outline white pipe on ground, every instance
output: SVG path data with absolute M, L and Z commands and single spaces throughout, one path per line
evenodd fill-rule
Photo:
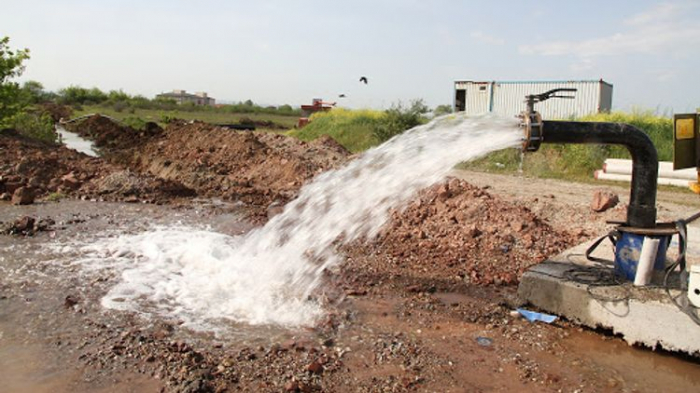
M 594 173 L 594 178 L 600 180 L 616 181 L 631 182 L 631 175 L 620 174 L 606 173 L 602 170 L 596 170 Z M 667 185 L 681 187 L 688 187 L 690 182 L 691 181 L 686 180 L 670 178 L 658 178 L 657 182 L 659 186 L 660 185 Z
M 697 168 L 691 168 L 673 171 L 673 164 L 669 162 L 659 162 L 659 169 L 658 178 L 669 178 L 693 181 L 697 180 Z M 632 171 L 632 160 L 606 159 L 603 165 L 603 169 L 605 173 L 614 174 L 620 174 L 631 175 Z

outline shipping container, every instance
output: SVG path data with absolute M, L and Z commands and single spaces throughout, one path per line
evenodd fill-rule
M 454 109 L 469 114 L 478 114 L 488 112 L 510 117 L 515 116 L 526 109 L 525 96 L 533 94 L 539 94 L 557 88 L 577 88 L 576 93 L 561 93 L 561 95 L 573 95 L 574 99 L 553 98 L 535 105 L 536 110 L 541 113 L 544 119 L 568 119 L 603 112 L 610 112 L 612 104 L 612 84 L 606 82 L 602 80 L 568 81 L 455 81 L 454 104 Z

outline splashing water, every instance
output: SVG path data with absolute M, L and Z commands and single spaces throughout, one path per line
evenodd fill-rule
M 340 238 L 345 244 L 363 236 L 374 237 L 387 220 L 391 209 L 402 205 L 419 190 L 443 179 L 456 163 L 481 156 L 492 151 L 514 146 L 520 142 L 521 134 L 515 121 L 491 116 L 469 117 L 462 115 L 448 115 L 408 131 L 367 152 L 344 167 L 324 173 L 302 188 L 298 197 L 264 226 L 242 236 L 236 237 L 190 228 L 160 228 L 141 234 L 103 240 L 85 249 L 96 252 L 90 262 L 122 266 L 121 280 L 101 301 L 105 307 L 180 318 L 192 327 L 203 326 L 201 322 L 223 320 L 260 324 L 303 325 L 313 323 L 322 313 L 320 305 L 307 297 L 318 287 L 323 270 L 337 263 L 341 257 L 334 253 L 333 244 Z

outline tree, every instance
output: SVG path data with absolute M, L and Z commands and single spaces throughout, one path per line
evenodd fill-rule
M 60 90 L 59 89 L 60 103 L 67 105 L 92 105 L 99 104 L 106 101 L 109 98 L 108 95 L 97 88 L 88 89 L 77 86 L 70 86 Z
M 0 38 L 0 123 L 23 110 L 27 105 L 21 98 L 21 90 L 18 83 L 11 80 L 21 75 L 24 70 L 23 62 L 29 58 L 29 49 L 12 51 L 9 47 L 9 37 Z
M 447 114 L 452 113 L 452 107 L 449 105 L 438 105 L 433 111 L 434 116 L 439 116 Z
M 37 81 L 27 81 L 23 83 L 21 88 L 22 94 L 22 99 L 25 103 L 30 104 L 35 104 L 42 103 L 50 101 L 54 98 L 54 93 L 45 91 L 43 84 Z
M 381 143 L 407 130 L 422 124 L 426 121 L 425 114 L 429 112 L 429 108 L 427 107 L 422 99 L 416 99 L 411 101 L 410 106 L 406 107 L 400 102 L 393 104 L 391 108 L 385 111 L 385 115 L 382 120 L 375 127 L 373 131 L 374 135 Z

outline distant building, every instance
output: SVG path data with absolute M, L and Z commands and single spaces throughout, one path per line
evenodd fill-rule
M 560 95 L 575 97 L 569 99 L 555 98 L 536 104 L 535 108 L 546 119 L 567 119 L 573 117 L 578 117 L 596 113 L 607 112 L 611 111 L 613 85 L 602 80 L 574 81 L 570 80 L 554 81 L 455 81 L 454 86 L 454 109 L 458 112 L 465 112 L 470 115 L 488 112 L 510 117 L 517 115 L 526 108 L 525 97 L 532 94 L 539 94 L 557 88 L 577 88 L 576 93 L 564 93 Z
M 302 128 L 310 122 L 309 118 L 313 113 L 330 111 L 337 104 L 334 102 L 325 102 L 320 98 L 314 98 L 311 105 L 301 105 L 301 109 L 302 115 L 299 119 L 297 124 L 297 128 Z
M 194 94 L 187 93 L 185 90 L 173 90 L 172 92 L 162 93 L 156 96 L 156 98 L 176 100 L 175 101 L 179 104 L 191 103 L 195 105 L 208 106 L 215 106 L 215 99 L 208 96 L 206 92 L 198 92 Z

